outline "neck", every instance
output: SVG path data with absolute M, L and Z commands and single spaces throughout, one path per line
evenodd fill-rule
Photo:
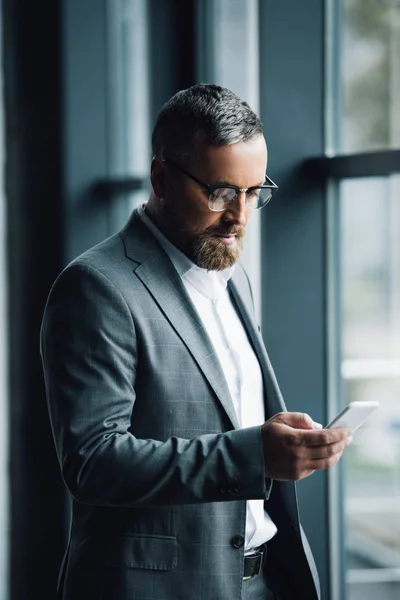
M 151 195 L 144 209 L 147 216 L 160 231 L 164 236 L 167 239 L 180 250 L 186 254 L 185 250 L 179 243 L 171 233 L 171 228 L 168 227 L 167 218 L 163 215 L 162 206 L 163 200 L 155 197 Z

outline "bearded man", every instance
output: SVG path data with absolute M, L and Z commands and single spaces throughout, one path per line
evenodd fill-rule
M 60 573 L 58 597 L 64 600 L 256 600 L 269 598 L 314 600 L 320 597 L 317 572 L 307 540 L 299 522 L 294 481 L 336 464 L 349 440 L 346 429 L 323 430 L 306 414 L 287 412 L 253 313 L 250 285 L 239 260 L 247 223 L 254 211 L 264 208 L 278 188 L 266 174 L 267 149 L 260 120 L 245 102 L 227 89 L 202 83 L 177 93 L 161 109 L 153 130 L 152 189 L 148 202 L 134 211 L 124 229 L 75 259 L 57 278 L 47 301 L 42 327 L 41 346 L 49 413 L 62 475 L 74 502 L 69 541 Z

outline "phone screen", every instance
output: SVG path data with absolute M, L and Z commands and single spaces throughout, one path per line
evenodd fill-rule
M 350 428 L 353 432 L 361 426 L 379 406 L 379 402 L 370 401 L 360 402 L 352 402 L 334 419 L 325 428 L 333 428 L 346 427 Z

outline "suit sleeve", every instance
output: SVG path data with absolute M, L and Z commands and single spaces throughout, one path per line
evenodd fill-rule
M 135 438 L 130 431 L 131 422 L 135 401 L 135 375 L 139 358 L 132 315 L 122 295 L 103 273 L 86 264 L 74 263 L 61 274 L 51 290 L 44 314 L 41 332 L 41 352 L 49 414 L 58 457 L 64 480 L 73 498 L 87 504 L 119 506 L 185 504 L 246 499 L 265 499 L 266 487 L 260 427 L 203 435 L 188 440 L 172 437 L 165 441 Z

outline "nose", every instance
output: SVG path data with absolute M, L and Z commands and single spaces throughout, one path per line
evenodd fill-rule
M 238 193 L 225 212 L 225 218 L 231 222 L 231 223 L 242 227 L 246 225 L 248 218 L 246 206 L 246 194 L 247 193 L 243 192 Z

